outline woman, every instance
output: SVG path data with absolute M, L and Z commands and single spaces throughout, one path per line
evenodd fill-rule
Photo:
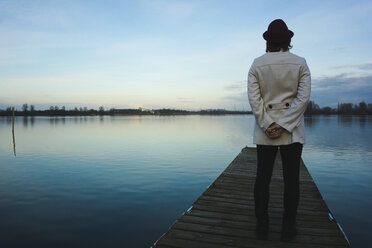
M 299 169 L 303 144 L 305 143 L 304 114 L 310 96 L 311 84 L 310 71 L 304 59 L 289 52 L 291 40 L 294 34 L 280 18 L 271 22 L 263 36 L 266 41 L 266 54 L 255 59 L 249 71 L 248 80 L 248 95 L 250 104 L 256 120 L 254 135 L 254 142 L 257 146 L 257 174 L 254 188 L 255 208 L 255 213 L 257 220 L 256 230 L 259 238 L 265 238 L 269 227 L 268 209 L 269 193 L 269 186 L 276 154 L 280 150 L 283 165 L 284 189 L 284 209 L 282 229 L 282 240 L 290 240 L 297 232 L 295 223 L 299 198 Z

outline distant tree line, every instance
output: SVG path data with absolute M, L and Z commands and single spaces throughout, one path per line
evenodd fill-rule
M 193 111 L 173 109 L 157 109 L 153 110 L 141 108 L 135 109 L 115 109 L 117 108 L 106 109 L 102 106 L 99 107 L 98 110 L 94 109 L 89 109 L 86 107 L 76 107 L 72 109 L 67 110 L 65 106 L 60 107 L 58 106 L 51 106 L 46 110 L 36 110 L 34 105 L 23 104 L 21 110 L 15 110 L 15 115 L 20 116 L 78 116 L 111 115 L 189 115 L 193 114 L 206 115 L 214 115 L 237 114 L 250 114 L 253 112 L 247 111 L 233 111 L 221 109 L 210 109 L 197 111 Z M 14 113 L 12 107 L 8 107 L 4 110 L 0 110 L 0 116 L 10 116 Z
M 46 110 L 36 110 L 34 105 L 29 105 L 26 103 L 22 105 L 21 110 L 15 110 L 15 115 L 20 116 L 73 116 L 106 115 L 190 115 L 194 114 L 201 115 L 216 115 L 239 114 L 252 114 L 251 111 L 234 111 L 222 109 L 210 109 L 194 111 L 174 109 L 156 109 L 152 110 L 143 108 L 133 109 L 115 109 L 117 108 L 105 109 L 102 105 L 97 109 L 89 109 L 86 107 L 77 107 L 67 110 L 65 106 L 60 107 L 58 106 L 51 106 Z M 372 115 L 372 104 L 368 104 L 364 102 L 360 102 L 359 104 L 345 103 L 339 103 L 337 108 L 325 107 L 321 108 L 314 101 L 310 101 L 305 112 L 305 116 L 318 115 L 334 115 L 338 114 L 343 115 Z M 14 113 L 12 107 L 8 107 L 4 110 L 0 109 L 0 116 L 10 116 Z
M 314 101 L 310 101 L 305 112 L 306 117 L 307 116 L 316 115 L 333 115 L 337 114 L 342 115 L 371 115 L 372 113 L 372 104 L 368 104 L 363 101 L 358 104 L 346 103 L 339 103 L 337 107 L 338 108 L 332 108 L 327 106 L 322 108 L 320 108 L 318 104 L 317 105 Z

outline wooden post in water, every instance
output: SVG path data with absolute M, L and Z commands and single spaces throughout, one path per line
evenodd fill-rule
M 12 123 L 12 130 L 13 146 L 14 156 L 16 156 L 16 151 L 15 136 L 14 129 L 15 113 L 15 109 L 13 106 L 13 110 Z

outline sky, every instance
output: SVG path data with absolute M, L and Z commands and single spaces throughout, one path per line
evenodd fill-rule
M 372 104 L 372 1 L 351 1 L 347 0 L 329 1 L 288 1 L 266 0 L 255 1 L 163 0 L 109 0 L 103 1 L 86 0 L 24 0 L 0 0 L 0 109 L 9 106 L 20 107 L 23 103 L 34 104 L 38 110 L 56 106 L 97 108 L 102 105 L 106 108 L 173 108 L 193 110 L 222 108 L 233 110 L 250 110 L 247 95 L 247 74 L 253 60 L 265 53 L 265 41 L 261 36 L 271 21 L 278 18 L 283 19 L 294 33 L 291 52 L 305 58 L 310 68 L 312 76 L 312 88 L 311 99 L 321 106 L 336 107 L 338 102 L 358 103 L 362 101 Z

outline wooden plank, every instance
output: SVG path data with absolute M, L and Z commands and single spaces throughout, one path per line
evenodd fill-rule
M 160 240 L 158 244 L 164 244 L 164 240 L 173 247 L 187 248 L 188 247 L 218 247 L 228 247 L 226 248 L 235 247 L 254 248 L 258 247 L 273 248 L 329 248 L 338 248 L 343 246 L 336 245 L 326 246 L 319 244 L 309 244 L 289 243 L 279 242 L 268 240 L 259 240 L 246 237 L 232 237 L 220 235 L 204 233 L 200 233 L 191 231 L 183 230 L 178 230 L 174 229 L 169 231 L 168 236 L 169 234 L 169 239 Z M 187 243 L 191 241 L 193 243 Z
M 244 148 L 242 151 L 195 202 L 191 210 L 184 213 L 159 240 L 152 247 L 177 247 L 181 248 L 194 247 L 204 248 L 209 247 L 250 247 L 254 248 L 259 247 L 282 247 L 327 248 L 350 247 L 346 238 L 335 220 L 329 218 L 329 210 L 303 161 L 300 167 L 300 201 L 297 220 L 298 235 L 289 242 L 280 242 L 280 237 L 283 208 L 283 184 L 281 163 L 279 151 L 276 159 L 270 187 L 270 200 L 269 205 L 270 229 L 267 240 L 256 240 L 253 189 L 256 172 L 256 153 L 255 148 Z
M 173 225 L 173 229 L 176 229 L 192 231 L 199 230 L 197 232 L 209 234 L 207 233 L 223 236 L 236 237 L 243 238 L 247 237 L 248 238 L 255 239 L 256 235 L 254 230 L 247 229 L 229 228 L 218 226 L 205 225 L 199 224 L 189 223 L 178 221 Z M 310 235 L 299 234 L 293 239 L 292 243 L 311 244 L 315 244 L 338 245 L 344 245 L 344 240 L 336 237 L 325 237 Z M 274 241 L 280 241 L 280 233 L 274 232 L 269 232 L 267 240 Z
M 246 229 L 254 231 L 255 229 L 255 222 L 249 222 L 237 221 L 221 218 L 218 216 L 214 216 L 213 218 L 195 215 L 190 213 L 183 216 L 178 220 L 182 222 L 200 224 L 205 225 L 216 226 L 227 227 L 241 229 Z M 342 234 L 334 230 L 328 230 L 311 228 L 301 227 L 299 229 L 299 233 L 307 233 L 312 235 L 319 236 L 330 237 L 328 236 L 337 237 L 342 236 Z M 271 223 L 270 227 L 270 231 L 279 233 L 281 232 L 280 223 L 276 222 L 275 224 Z
M 254 206 L 254 202 L 253 199 L 238 198 L 234 198 L 227 196 L 223 196 L 219 194 L 210 195 L 209 193 L 207 194 L 203 194 L 199 199 L 208 201 L 212 201 L 228 203 L 234 203 L 243 205 L 248 206 Z M 326 206 L 323 204 L 316 203 L 311 202 L 307 202 L 305 206 L 303 202 L 301 202 L 300 205 L 300 209 L 307 210 L 315 211 L 319 211 L 323 210 Z M 282 205 L 282 200 L 278 198 L 274 199 L 270 199 L 269 206 L 276 207 Z
M 226 213 L 220 212 L 206 211 L 198 209 L 193 209 L 188 215 L 205 217 L 217 219 L 221 219 L 251 223 L 255 223 L 256 220 L 254 215 L 245 215 L 233 213 Z M 332 231 L 339 233 L 337 229 L 337 224 L 334 222 L 326 222 L 313 220 L 311 221 L 298 220 L 300 227 L 318 229 L 323 232 Z M 271 225 L 281 225 L 281 217 L 276 217 L 271 215 L 270 222 Z
M 245 212 L 247 212 L 252 216 L 254 216 L 254 208 L 238 209 L 240 208 L 232 208 L 228 206 L 224 207 L 219 206 L 207 205 L 203 205 L 198 203 L 200 202 L 196 202 L 193 206 L 193 209 L 197 209 L 206 211 L 209 210 L 215 212 L 229 213 L 230 212 L 236 214 L 241 214 Z M 326 221 L 329 217 L 325 215 L 321 216 L 301 214 L 299 213 L 297 217 L 298 220 L 320 221 Z M 277 209 L 269 208 L 270 214 L 269 212 L 270 219 L 271 217 L 276 218 L 282 218 L 282 211 L 281 211 Z
M 208 190 L 203 194 L 217 194 L 221 196 L 226 195 L 233 197 L 240 198 L 248 198 L 253 200 L 253 192 L 249 193 L 248 193 L 244 191 L 236 191 L 232 189 L 223 189 L 213 188 L 213 190 Z M 308 202 L 312 202 L 314 201 L 314 197 L 310 197 L 307 195 L 302 194 L 300 197 L 301 201 Z M 283 192 L 280 193 L 282 194 L 271 194 L 270 197 L 270 201 L 273 200 L 278 200 L 278 198 L 281 202 L 283 198 L 282 196 Z M 322 201 L 316 202 L 323 205 L 326 204 Z
M 253 204 L 254 197 L 253 194 L 248 194 L 243 192 L 242 194 L 233 190 L 227 190 L 214 188 L 213 190 L 209 190 L 205 191 L 203 195 L 208 196 L 213 196 L 223 198 L 233 199 L 240 200 L 244 200 Z M 306 205 L 322 206 L 326 207 L 326 205 L 322 202 L 314 202 L 312 197 L 307 197 L 307 195 L 300 195 L 300 199 L 301 199 L 299 204 Z M 277 204 L 279 204 L 283 202 L 282 191 L 281 194 L 271 194 L 270 197 L 270 202 L 274 202 Z

